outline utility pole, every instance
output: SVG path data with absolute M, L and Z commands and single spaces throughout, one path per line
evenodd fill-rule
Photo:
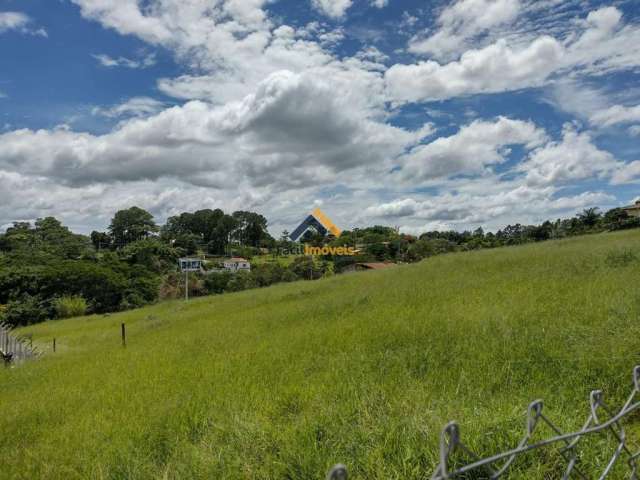
M 188 268 L 185 272 L 185 301 L 188 301 L 188 276 L 189 272 Z

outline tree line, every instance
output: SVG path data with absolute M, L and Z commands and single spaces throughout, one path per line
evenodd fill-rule
M 354 262 L 372 261 L 415 262 L 435 255 L 452 252 L 509 246 L 595 233 L 636 228 L 640 227 L 640 218 L 631 216 L 622 208 L 614 208 L 603 213 L 597 208 L 588 208 L 570 218 L 545 221 L 541 224 L 529 225 L 517 223 L 509 225 L 495 232 L 486 232 L 481 228 L 463 231 L 429 231 L 416 236 L 401 233 L 392 228 L 379 226 L 343 232 L 341 236 L 331 242 L 335 245 L 359 245 L 360 256 L 341 259 L 335 268 L 339 272 L 344 266 Z M 312 236 L 308 240 L 317 244 L 322 240 Z
M 314 246 L 354 247 L 358 253 L 354 256 L 338 256 L 281 258 L 282 252 L 291 251 L 293 246 L 286 231 L 276 240 L 268 233 L 266 217 L 253 212 L 239 211 L 228 214 L 219 209 L 183 213 L 169 218 L 164 225 L 158 226 L 150 213 L 137 206 L 116 212 L 105 232 L 94 231 L 88 236 L 73 233 L 52 216 L 33 222 L 16 222 L 0 236 L 0 319 L 15 325 L 35 323 L 49 319 L 93 313 L 105 313 L 139 307 L 162 299 L 182 297 L 184 285 L 177 268 L 177 260 L 180 256 L 207 254 L 214 256 L 240 255 L 252 260 L 252 272 L 230 273 L 216 271 L 193 275 L 189 287 L 191 296 L 225 293 L 297 280 L 313 280 L 349 270 L 354 263 L 371 262 L 409 263 L 444 253 L 523 244 L 592 233 L 640 227 L 640 218 L 631 217 L 621 208 L 602 213 L 596 208 L 587 209 L 572 218 L 547 221 L 537 225 L 513 224 L 494 232 L 486 232 L 481 228 L 471 231 L 430 231 L 417 236 L 407 235 L 387 226 L 375 226 L 344 231 L 338 239 L 307 232 L 302 241 Z
M 166 224 L 160 227 L 156 224 L 152 215 L 143 209 L 135 206 L 125 210 L 118 211 L 113 218 L 106 232 L 93 231 L 90 236 L 95 249 L 120 249 L 133 242 L 156 236 L 163 242 L 181 250 L 184 254 L 192 254 L 203 248 L 208 253 L 221 255 L 227 253 L 229 245 L 233 243 L 256 248 L 269 246 L 274 241 L 267 229 L 267 219 L 260 214 L 246 211 L 237 211 L 230 215 L 226 214 L 221 209 L 206 209 L 193 212 L 185 212 L 167 219 Z
M 0 236 L 0 319 L 15 325 L 36 323 L 47 319 L 87 313 L 105 313 L 139 307 L 157 301 L 163 292 L 170 292 L 171 274 L 175 272 L 178 257 L 204 251 L 221 255 L 230 250 L 232 243 L 238 250 L 257 249 L 273 240 L 267 230 L 267 220 L 257 213 L 241 211 L 226 214 L 220 210 L 201 210 L 194 213 L 186 212 L 168 219 L 165 225 L 159 227 L 150 213 L 138 207 L 132 207 L 115 213 L 106 232 L 93 231 L 89 237 L 74 233 L 53 217 L 38 219 L 32 224 L 28 222 L 16 222 Z

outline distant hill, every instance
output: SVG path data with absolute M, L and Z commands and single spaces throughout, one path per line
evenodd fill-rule
M 450 420 L 458 420 L 468 442 L 481 454 L 512 446 L 523 429 L 523 413 L 530 400 L 544 397 L 548 415 L 566 428 L 577 428 L 586 416 L 588 391 L 602 387 L 613 405 L 628 392 L 631 368 L 640 362 L 640 231 L 628 231 L 520 246 L 436 256 L 420 263 L 380 271 L 362 272 L 183 302 L 175 301 L 118 314 L 48 322 L 24 329 L 47 354 L 40 360 L 0 371 L 0 478 L 103 479 L 320 479 L 333 463 L 346 463 L 356 479 L 428 479 L 436 464 L 439 431 Z M 553 470 L 554 456 L 538 456 L 516 468 L 527 470 L 519 478 L 541 478 Z M 120 347 L 120 323 L 127 325 L 127 348 Z M 601 449 L 595 444 L 587 444 L 597 458 Z M 627 435 L 639 434 L 637 422 Z M 54 336 L 58 352 L 49 351 Z M 595 472 L 592 463 L 581 468 Z

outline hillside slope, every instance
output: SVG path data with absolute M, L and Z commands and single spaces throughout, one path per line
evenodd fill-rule
M 0 370 L 0 478 L 218 479 L 320 478 L 333 463 L 346 462 L 357 479 L 428 479 L 436 462 L 438 434 L 448 420 L 459 420 L 466 441 L 483 454 L 512 445 L 522 431 L 524 408 L 534 398 L 545 398 L 549 416 L 567 428 L 575 428 L 587 417 L 587 392 L 601 387 L 615 406 L 629 390 L 632 366 L 640 363 L 640 261 L 640 231 L 582 237 L 527 246 L 438 256 L 418 264 L 383 271 L 349 274 L 315 282 L 301 282 L 184 302 L 171 302 L 121 314 L 50 322 L 24 330 L 47 349 L 55 336 L 59 350 L 22 367 Z M 542 477 L 552 466 L 554 457 L 545 456 L 532 463 L 525 478 Z M 128 346 L 120 347 L 119 323 L 127 323 Z

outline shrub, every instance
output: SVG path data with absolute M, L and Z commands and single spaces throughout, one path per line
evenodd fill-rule
M 256 287 L 255 280 L 250 272 L 240 271 L 234 274 L 233 274 L 227 286 L 227 291 L 235 292 L 250 289 Z
M 297 257 L 288 267 L 298 278 L 308 280 L 315 280 L 323 277 L 326 271 L 326 263 L 318 261 L 312 257 L 306 256 Z
M 214 272 L 207 275 L 204 280 L 204 284 L 206 289 L 209 294 L 219 294 L 224 293 L 231 279 L 232 274 L 228 272 L 222 272 L 218 273 Z
M 634 263 L 638 261 L 638 257 L 635 252 L 629 249 L 624 249 L 622 250 L 617 250 L 611 251 L 606 255 L 605 262 L 607 266 L 615 268 L 618 267 L 624 267 L 630 264 Z
M 284 282 L 293 282 L 299 280 L 299 279 L 296 274 L 292 271 L 288 269 L 286 269 L 283 274 L 282 277 L 281 281 Z
M 35 324 L 46 320 L 51 314 L 48 304 L 38 297 L 25 294 L 15 300 L 10 301 L 4 307 L 3 320 L 14 326 Z
M 165 276 L 163 279 L 159 289 L 159 296 L 160 300 L 175 299 L 180 296 L 180 287 L 182 278 L 179 273 L 174 272 Z
M 189 276 L 188 281 L 189 297 L 194 297 L 203 296 L 207 294 L 204 282 L 200 274 L 194 273 L 190 273 Z M 181 296 L 184 295 L 184 285 L 183 283 L 181 288 L 182 294 Z
M 53 306 L 55 310 L 57 318 L 68 318 L 82 316 L 86 314 L 88 309 L 88 305 L 85 299 L 81 296 L 65 296 L 54 299 Z

